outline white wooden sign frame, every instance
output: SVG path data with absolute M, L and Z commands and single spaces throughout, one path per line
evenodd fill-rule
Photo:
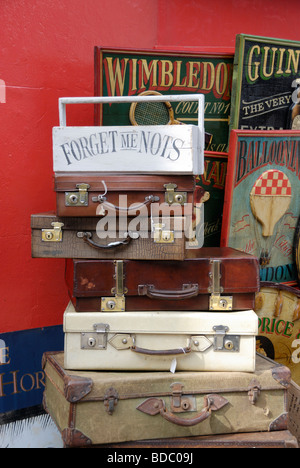
M 53 168 L 55 173 L 62 172 L 104 172 L 166 174 L 188 174 L 201 175 L 204 171 L 204 95 L 200 94 L 182 95 L 99 97 L 59 98 L 59 117 L 60 127 L 53 127 Z M 198 125 L 160 125 L 138 126 L 87 126 L 67 127 L 66 104 L 95 104 L 114 103 L 153 102 L 198 101 Z

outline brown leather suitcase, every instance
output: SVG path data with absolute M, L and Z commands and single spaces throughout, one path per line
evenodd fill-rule
M 122 175 L 95 173 L 55 173 L 54 178 L 54 189 L 56 193 L 56 203 L 57 209 L 56 214 L 63 217 L 67 216 L 76 217 L 90 217 L 103 215 L 105 210 L 115 209 L 117 215 L 126 212 L 129 207 L 128 216 L 135 216 L 138 209 L 149 215 L 153 203 L 169 207 L 176 203 L 181 206 L 180 212 L 187 214 L 187 210 L 191 211 L 194 201 L 195 180 L 193 176 L 141 175 Z M 201 187 L 197 188 L 197 193 L 201 196 Z
M 175 260 L 180 261 L 185 259 L 187 247 L 189 243 L 187 236 L 191 233 L 184 228 L 185 222 L 183 218 L 170 218 L 170 224 L 165 228 L 163 224 L 152 224 L 150 218 L 144 218 L 139 227 L 134 218 L 134 230 L 129 229 L 133 223 L 127 223 L 120 229 L 119 220 L 112 219 L 110 225 L 113 229 L 105 230 L 105 220 L 94 217 L 58 217 L 52 212 L 31 215 L 32 249 L 32 258 L 73 258 L 96 259 L 122 259 L 145 260 Z
M 77 312 L 106 311 L 118 312 L 123 311 L 185 310 L 214 311 L 232 311 L 254 309 L 255 294 L 260 289 L 258 258 L 231 248 L 208 247 L 197 250 L 187 250 L 187 258 L 182 262 L 170 261 L 90 260 L 71 259 L 66 261 L 66 280 L 70 297 Z

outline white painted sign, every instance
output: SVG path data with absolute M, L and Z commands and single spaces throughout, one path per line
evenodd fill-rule
M 204 162 L 203 136 L 198 126 L 192 125 L 164 125 L 154 126 L 122 126 L 70 127 L 53 127 L 53 148 L 54 172 L 110 172 L 133 173 L 169 174 L 203 174 Z

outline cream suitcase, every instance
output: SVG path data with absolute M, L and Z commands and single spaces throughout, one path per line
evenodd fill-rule
M 254 372 L 255 366 L 256 338 L 258 331 L 258 318 L 253 310 L 229 313 L 193 312 L 185 311 L 167 312 L 163 311 L 155 312 L 114 312 L 103 313 L 91 312 L 79 313 L 75 311 L 74 306 L 70 303 L 64 315 L 65 349 L 65 368 L 71 370 L 148 371 L 231 371 Z

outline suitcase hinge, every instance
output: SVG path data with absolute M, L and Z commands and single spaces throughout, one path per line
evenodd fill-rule
M 112 387 L 106 391 L 106 392 L 104 396 L 104 403 L 105 409 L 109 415 L 112 415 L 114 411 L 116 405 L 117 405 L 119 397 L 118 392 Z
M 107 343 L 108 333 L 110 328 L 108 324 L 98 323 L 100 324 L 94 324 L 93 329 L 94 327 L 94 332 L 85 332 L 81 333 L 81 349 L 101 350 L 105 350 L 107 347 Z
M 216 334 L 214 338 L 214 351 L 225 351 L 238 352 L 240 348 L 240 337 L 236 335 L 227 335 L 228 330 L 230 329 L 226 326 L 221 325 L 217 326 L 214 326 L 213 329 L 214 330 Z
M 261 388 L 262 388 L 259 382 L 255 379 L 253 379 L 250 383 L 249 387 L 248 388 L 248 394 L 250 402 L 253 405 L 255 405 L 261 392 Z
M 124 294 L 128 292 L 127 288 L 124 288 L 124 264 L 122 260 L 114 260 L 115 270 L 115 274 L 114 276 L 116 287 L 112 289 L 112 294 L 116 295 L 113 297 L 101 297 L 101 312 L 121 312 L 125 311 L 125 298 Z
M 170 184 L 163 184 L 166 189 L 165 198 L 165 202 L 170 205 L 174 204 L 178 204 L 183 205 L 187 203 L 187 192 L 174 192 L 177 187 L 177 185 L 172 183 L 168 183 Z
M 58 222 L 54 222 L 50 225 L 54 228 L 52 229 L 42 229 L 42 241 L 45 242 L 62 242 L 62 228 L 65 224 Z
M 219 311 L 228 311 L 232 310 L 233 304 L 233 296 L 221 296 L 223 289 L 220 283 L 221 276 L 220 269 L 220 260 L 211 260 L 210 263 L 212 265 L 212 269 L 209 273 L 211 280 L 211 286 L 207 289 L 211 293 L 210 300 L 210 304 L 209 306 L 210 310 Z
M 164 230 L 165 225 L 160 223 L 154 223 L 152 226 L 154 243 L 165 244 L 163 243 L 171 244 L 169 243 L 174 243 L 175 240 L 174 235 L 174 231 L 166 230 Z
M 172 392 L 171 401 L 170 405 L 172 412 L 177 413 L 181 413 L 191 411 L 197 411 L 196 397 L 192 395 L 183 395 L 183 391 L 184 385 L 175 381 L 171 386 Z
M 84 206 L 88 206 L 88 190 L 90 187 L 90 185 L 85 183 L 81 183 L 76 185 L 78 192 L 65 192 L 65 206 L 72 206 L 77 207 Z

